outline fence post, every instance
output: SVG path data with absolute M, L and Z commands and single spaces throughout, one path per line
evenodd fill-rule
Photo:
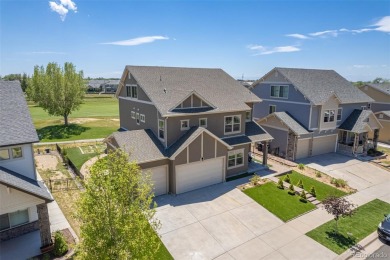
M 49 184 L 51 192 L 53 191 L 52 188 L 52 182 L 50 178 L 49 180 Z

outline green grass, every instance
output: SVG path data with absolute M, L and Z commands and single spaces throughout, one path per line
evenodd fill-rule
M 169 260 L 173 259 L 173 258 L 165 246 L 160 239 L 160 246 L 155 256 L 155 259 L 162 260 Z M 157 237 L 157 234 L 156 235 Z
M 273 182 L 268 182 L 266 184 L 245 190 L 244 189 L 244 193 L 246 194 L 257 202 L 282 220 L 287 221 L 302 214 L 315 208 L 315 206 L 309 202 L 305 203 L 299 201 L 299 196 L 295 195 L 296 196 L 289 195 L 286 190 L 282 190 L 277 188 Z
M 337 197 L 341 197 L 347 194 L 347 193 L 336 188 L 318 181 L 314 179 L 301 174 L 293 170 L 291 174 L 289 174 L 291 182 L 293 185 L 297 186 L 298 180 L 302 180 L 304 187 L 305 191 L 309 192 L 311 187 L 314 186 L 316 191 L 316 196 L 317 200 L 322 201 L 327 197 L 330 195 L 336 196 Z M 283 180 L 285 176 L 286 175 L 279 177 Z
M 377 199 L 359 207 L 357 213 L 351 217 L 343 218 L 339 220 L 338 226 L 339 232 L 335 232 L 335 221 L 332 220 L 305 234 L 339 255 L 376 230 L 379 223 L 384 218 L 384 214 L 388 214 L 390 211 L 390 204 Z
M 91 153 L 88 153 L 82 154 L 80 149 L 78 148 L 80 147 L 74 147 L 72 148 L 67 148 L 66 150 L 67 156 L 73 163 L 77 168 L 79 170 L 80 170 L 83 164 L 90 159 L 102 153 L 102 150 Z

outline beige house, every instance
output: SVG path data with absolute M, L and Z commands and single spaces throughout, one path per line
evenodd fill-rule
M 252 120 L 252 112 L 253 104 L 261 101 L 259 98 L 222 70 L 218 69 L 130 66 L 126 66 L 116 94 L 119 100 L 120 118 L 121 131 L 114 133 L 105 139 L 109 150 L 121 148 L 129 152 L 131 159 L 136 160 L 142 169 L 151 171 L 156 195 L 171 193 L 177 194 L 225 181 L 228 177 L 247 172 L 255 162 L 248 163 L 248 154 L 253 143 L 269 141 L 273 139 L 265 130 Z M 266 165 L 266 152 L 262 162 Z

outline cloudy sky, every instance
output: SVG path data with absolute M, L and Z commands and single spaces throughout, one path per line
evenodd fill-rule
M 235 78 L 255 79 L 262 76 L 274 67 L 290 67 L 334 69 L 349 80 L 371 80 L 377 77 L 390 78 L 390 1 L 350 1 L 233 1 L 178 1 L 84 0 L 55 0 L 51 1 L 31 0 L 0 0 L 0 75 L 25 72 L 31 75 L 34 65 L 44 65 L 52 61 L 62 64 L 67 61 L 73 62 L 88 77 L 120 77 L 125 65 L 144 65 L 222 68 Z

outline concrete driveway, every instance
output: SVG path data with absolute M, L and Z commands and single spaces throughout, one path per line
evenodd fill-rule
M 156 213 L 156 218 L 160 220 L 162 226 L 159 232 L 165 245 L 175 259 L 304 259 L 333 259 L 337 255 L 303 234 L 308 231 L 300 225 L 290 225 L 283 222 L 236 188 L 236 186 L 247 181 L 247 178 L 234 181 L 215 185 L 176 196 L 168 195 L 157 197 L 156 201 L 159 206 Z
M 328 154 L 325 154 L 299 160 L 299 162 L 325 173 L 335 178 L 340 178 L 346 180 L 351 187 L 360 191 L 385 182 L 390 181 L 390 172 L 387 171 L 371 163 L 365 161 L 361 161 L 352 157 L 347 156 L 335 153 Z

